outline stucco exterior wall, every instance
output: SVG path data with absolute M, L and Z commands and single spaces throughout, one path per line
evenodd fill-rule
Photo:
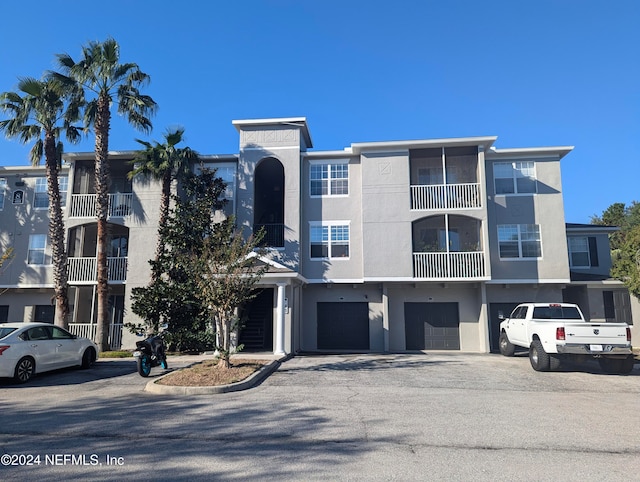
M 493 179 L 493 162 L 506 162 L 510 160 L 502 158 L 487 160 L 487 179 L 489 230 L 489 242 L 493 280 L 549 280 L 554 281 L 569 280 L 569 271 L 566 240 L 566 229 L 561 189 L 560 164 L 557 159 L 545 159 L 531 158 L 536 164 L 537 194 L 496 195 Z M 540 229 L 542 257 L 538 259 L 500 259 L 497 226 L 508 224 L 538 224 Z

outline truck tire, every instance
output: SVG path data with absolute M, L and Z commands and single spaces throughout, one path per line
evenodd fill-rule
M 530 346 L 529 353 L 529 357 L 532 368 L 536 371 L 549 371 L 551 363 L 549 354 L 546 353 L 539 339 L 535 338 L 532 342 Z
M 601 368 L 605 373 L 612 374 L 627 374 L 631 372 L 633 368 L 635 360 L 632 354 L 626 358 L 622 359 L 620 358 L 599 358 L 598 361 Z
M 602 358 L 598 358 L 598 363 L 602 371 L 608 374 L 612 374 L 617 373 L 618 363 L 618 359 L 600 357 Z
M 499 350 L 502 355 L 508 357 L 512 357 L 515 352 L 515 346 L 510 342 L 506 333 L 502 331 L 499 338 Z
M 561 355 L 553 354 L 549 354 L 550 360 L 550 371 L 553 371 L 557 370 L 561 367 L 562 361 Z
M 635 362 L 635 358 L 634 355 L 629 355 L 628 357 L 622 360 L 621 359 L 620 370 L 619 374 L 627 374 L 631 372 L 633 370 Z

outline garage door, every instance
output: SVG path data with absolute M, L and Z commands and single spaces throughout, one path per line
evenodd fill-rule
M 323 350 L 355 350 L 360 351 L 369 350 L 369 310 L 368 303 L 347 302 L 343 303 L 329 302 L 317 303 L 317 348 Z
M 424 350 L 429 349 L 446 350 L 460 350 L 458 303 L 433 303 L 409 302 L 404 304 L 405 318 L 405 338 L 407 350 Z

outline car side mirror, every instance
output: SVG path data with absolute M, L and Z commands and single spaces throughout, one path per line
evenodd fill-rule
M 507 318 L 505 317 L 503 312 L 501 311 L 499 311 L 498 314 L 498 318 L 499 320 L 503 320 Z

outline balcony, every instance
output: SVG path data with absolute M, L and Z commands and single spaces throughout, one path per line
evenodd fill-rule
M 68 260 L 68 282 L 76 285 L 89 284 L 95 284 L 97 279 L 97 257 L 70 257 Z M 121 284 L 126 282 L 127 267 L 128 257 L 107 257 L 108 269 L 108 275 L 109 283 L 116 284 Z
M 70 218 L 95 218 L 97 214 L 96 208 L 97 194 L 72 194 L 69 215 Z M 128 216 L 131 212 L 133 193 L 115 193 L 109 195 L 109 208 L 108 217 L 123 217 Z
M 465 183 L 461 184 L 416 185 L 411 185 L 411 210 L 446 210 L 482 208 L 482 203 L 481 192 L 479 183 Z
M 434 280 L 473 280 L 486 279 L 485 260 L 484 252 L 480 251 L 474 252 L 427 252 L 413 253 L 413 270 L 415 278 Z
M 256 233 L 260 231 L 261 229 L 264 230 L 264 236 L 261 242 L 262 247 L 280 248 L 284 248 L 284 224 L 280 223 L 274 223 L 270 224 L 254 224 L 254 232 Z

